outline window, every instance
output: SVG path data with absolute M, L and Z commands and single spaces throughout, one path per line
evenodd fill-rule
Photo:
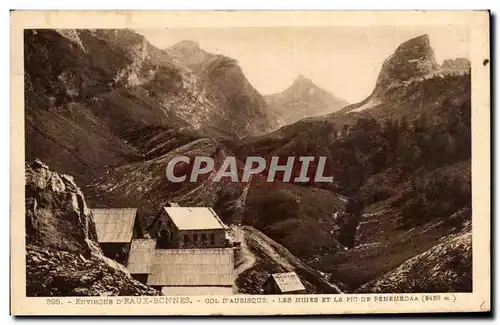
M 184 243 L 189 243 L 190 239 L 189 241 L 189 236 L 188 235 L 184 235 Z
M 205 242 L 207 239 L 206 234 L 203 233 L 201 236 L 202 241 Z
M 215 236 L 212 232 L 210 235 L 210 240 L 211 244 L 215 244 Z
M 199 235 L 195 234 L 193 236 L 193 241 L 196 243 L 198 240 L 198 236 Z

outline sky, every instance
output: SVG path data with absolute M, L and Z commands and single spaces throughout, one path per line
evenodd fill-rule
M 462 57 L 469 58 L 469 30 L 467 25 L 444 25 L 440 26 L 404 26 L 340 27 L 276 27 L 206 28 L 144 29 L 136 31 L 142 34 L 156 47 L 165 49 L 183 40 L 197 41 L 201 48 L 211 53 L 226 55 L 237 60 L 250 83 L 263 95 L 278 93 L 289 87 L 299 75 L 304 75 L 322 88 L 351 103 L 359 102 L 369 96 L 373 89 L 382 64 L 400 44 L 414 37 L 424 34 L 428 34 L 438 62 L 441 63 L 444 59 Z

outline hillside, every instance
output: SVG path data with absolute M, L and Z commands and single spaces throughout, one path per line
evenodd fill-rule
M 330 283 L 324 279 L 322 275 L 308 266 L 299 259 L 294 256 L 285 248 L 252 227 L 244 226 L 241 230 L 245 239 L 247 247 L 256 258 L 252 266 L 239 274 L 236 280 L 236 284 L 240 293 L 251 294 L 261 294 L 263 285 L 271 273 L 294 272 L 298 274 L 308 293 L 334 294 L 343 292 L 341 284 Z
M 207 88 L 212 95 L 212 102 L 217 106 L 228 112 L 227 117 L 218 127 L 227 129 L 231 133 L 241 136 L 256 135 L 267 133 L 277 128 L 276 116 L 270 114 L 269 109 L 264 99 L 247 79 L 237 61 L 226 56 L 209 53 L 199 47 L 197 43 L 190 41 L 182 41 L 165 50 L 178 64 L 184 66 L 190 70 L 207 85 Z
M 363 285 L 357 292 L 369 293 L 382 292 L 399 292 L 397 291 L 421 293 L 422 292 L 430 293 L 434 292 L 438 293 L 443 292 L 472 292 L 472 236 L 470 232 L 452 237 L 433 247 L 427 251 L 410 259 L 399 266 L 399 267 L 376 280 Z
M 190 164 L 180 163 L 177 171 L 189 173 L 193 167 L 193 159 L 196 155 L 211 157 L 215 160 L 215 169 L 219 169 L 223 161 L 230 154 L 222 146 L 212 139 L 208 138 L 202 138 L 161 153 L 149 160 L 123 165 L 112 169 L 98 177 L 87 187 L 89 194 L 89 200 L 96 206 L 120 207 L 131 202 L 138 206 L 140 215 L 147 219 L 145 225 L 149 223 L 149 217 L 156 214 L 162 206 L 171 201 L 177 202 L 185 206 L 210 206 L 218 209 L 224 202 L 236 199 L 241 195 L 244 186 L 238 183 L 230 184 L 219 182 L 213 182 L 215 170 L 200 177 L 197 182 L 191 182 L 171 183 L 166 176 L 165 169 L 168 163 L 173 157 L 183 155 L 191 158 Z
M 299 75 L 292 85 L 281 93 L 265 96 L 265 99 L 270 109 L 279 119 L 282 126 L 290 124 L 302 119 L 310 117 L 314 117 L 332 113 L 348 105 L 348 103 L 342 99 L 336 97 L 329 92 L 319 87 L 306 77 Z
M 85 185 L 108 168 L 147 159 L 151 149 L 150 142 L 143 142 L 144 138 L 156 137 L 155 143 L 175 147 L 205 136 L 236 137 L 259 134 L 268 130 L 269 119 L 251 99 L 252 90 L 237 65 L 229 58 L 214 58 L 205 71 L 211 76 L 208 82 L 177 62 L 165 52 L 154 47 L 142 36 L 128 30 L 25 30 L 25 91 L 26 151 L 27 159 L 41 158 L 62 172 L 73 174 L 81 184 Z M 241 87 L 249 89 L 247 93 L 241 93 Z M 266 104 L 256 93 L 255 98 Z

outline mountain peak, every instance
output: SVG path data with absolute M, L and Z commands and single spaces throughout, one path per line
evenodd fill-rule
M 400 45 L 396 50 L 396 52 L 401 51 L 406 51 L 411 50 L 416 48 L 414 47 L 420 47 L 424 50 L 432 50 L 430 43 L 430 39 L 428 35 L 427 34 L 423 34 L 423 35 L 418 36 L 408 40 Z
M 170 49 L 177 48 L 175 49 L 194 50 L 199 50 L 200 48 L 199 44 L 197 42 L 190 40 L 183 40 L 170 47 Z
M 376 85 L 376 91 L 383 91 L 408 81 L 418 78 L 424 77 L 439 71 L 439 66 L 436 61 L 434 51 L 431 46 L 430 38 L 426 33 L 407 41 L 398 46 L 394 53 L 387 59 L 383 63 Z
M 312 80 L 308 78 L 301 74 L 299 74 L 292 84 L 291 88 L 301 87 L 308 86 L 313 86 L 317 87 Z
M 203 53 L 204 52 L 200 47 L 198 43 L 190 40 L 183 40 L 166 49 L 167 53 L 175 58 L 180 58 L 184 57 L 197 56 Z
M 310 81 L 310 79 L 308 79 L 308 78 L 301 74 L 299 74 L 296 79 L 296 81 Z

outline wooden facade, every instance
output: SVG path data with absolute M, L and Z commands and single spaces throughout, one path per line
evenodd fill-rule
M 164 207 L 158 214 L 148 231 L 152 238 L 157 238 L 157 248 L 162 249 L 185 248 L 221 248 L 228 247 L 229 243 L 226 237 L 227 228 L 220 220 L 214 211 L 210 208 L 194 207 L 195 208 L 181 207 Z
M 137 238 L 142 238 L 144 235 L 140 219 L 137 215 L 137 209 L 133 208 L 112 208 L 108 209 L 91 209 L 96 228 L 98 240 L 104 255 L 120 263 L 125 265 L 128 259 L 132 239 Z
M 306 290 L 299 277 L 295 272 L 288 272 L 284 273 L 279 273 L 271 274 L 266 281 L 263 286 L 263 290 L 265 294 L 299 294 L 306 293 Z

